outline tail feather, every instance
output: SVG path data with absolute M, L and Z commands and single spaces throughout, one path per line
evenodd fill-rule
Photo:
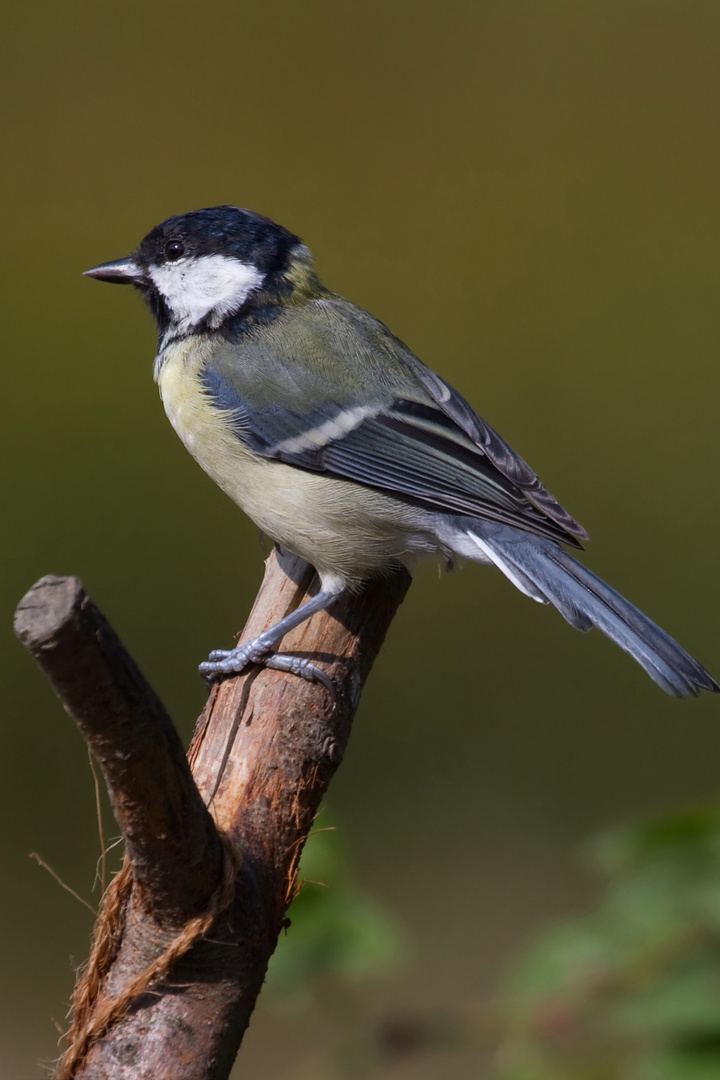
M 570 624 L 584 631 L 596 626 L 636 660 L 659 686 L 669 694 L 681 698 L 698 695 L 702 689 L 720 693 L 720 687 L 707 671 L 676 642 L 638 609 L 554 542 L 495 523 L 474 521 L 464 533 L 460 554 L 468 554 L 468 539 L 477 546 L 479 559 L 491 559 L 524 592 L 553 604 Z

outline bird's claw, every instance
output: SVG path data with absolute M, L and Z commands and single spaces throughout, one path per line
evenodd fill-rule
M 267 647 L 250 642 L 231 650 L 216 649 L 210 652 L 207 660 L 199 664 L 199 673 L 210 683 L 229 675 L 241 673 L 250 663 L 256 663 L 272 669 L 296 675 L 310 682 L 317 682 L 324 686 L 336 701 L 335 686 L 330 678 L 319 666 L 304 658 L 280 653 L 274 653 Z
M 307 659 L 287 654 L 273 653 L 264 658 L 264 665 L 269 668 L 294 674 L 310 682 L 317 682 L 324 686 L 336 701 L 336 693 L 334 683 L 330 678 L 318 665 Z
M 210 652 L 207 660 L 201 663 L 198 670 L 203 677 L 211 681 L 226 675 L 241 673 L 249 663 L 261 663 L 265 661 L 271 651 L 270 647 L 257 646 L 253 641 L 229 650 L 217 649 Z
M 208 655 L 206 663 L 221 660 L 226 658 L 233 650 L 216 649 L 211 651 Z

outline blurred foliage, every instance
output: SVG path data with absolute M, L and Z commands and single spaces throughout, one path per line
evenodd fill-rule
M 271 960 L 262 1001 L 277 1013 L 306 1015 L 313 1006 L 329 1020 L 329 1036 L 305 1058 L 298 1054 L 287 1080 L 338 1080 L 375 1075 L 376 1064 L 384 1055 L 379 1045 L 374 1023 L 369 1020 L 357 993 L 362 982 L 374 981 L 398 968 L 407 951 L 399 925 L 381 906 L 353 884 L 352 863 L 340 832 L 328 824 L 310 833 L 300 861 L 297 894 L 289 909 L 286 929 Z
M 359 980 L 388 972 L 397 965 L 404 953 L 398 926 L 383 908 L 355 886 L 352 881 L 348 854 L 337 831 L 330 825 L 312 832 L 305 846 L 300 863 L 298 892 L 288 912 L 287 933 L 281 937 L 268 971 L 266 987 L 276 1003 L 299 1005 L 322 987 L 342 980 L 351 985 Z
M 473 1076 L 481 1058 L 494 1057 L 493 1080 L 716 1080 L 720 1075 L 720 805 L 683 812 L 606 834 L 589 848 L 590 862 L 606 880 L 603 898 L 593 912 L 545 933 L 517 965 L 505 993 L 451 1011 L 403 1012 L 369 1014 L 355 1003 L 351 990 L 359 975 L 375 976 L 400 959 L 398 932 L 382 910 L 350 886 L 347 863 L 334 833 L 314 833 L 302 862 L 302 874 L 323 874 L 331 889 L 306 881 L 291 909 L 292 930 L 279 947 L 270 974 L 270 992 L 305 1004 L 313 996 L 333 1021 L 333 1043 L 293 1069 L 292 1078 L 380 1077 L 400 1059 L 426 1060 L 429 1051 L 470 1051 Z
M 592 860 L 607 879 L 606 895 L 594 913 L 546 934 L 518 967 L 504 1011 L 504 1034 L 496 1075 L 499 1080 L 716 1080 L 720 1075 L 720 807 L 711 807 L 682 813 L 609 834 L 592 848 Z

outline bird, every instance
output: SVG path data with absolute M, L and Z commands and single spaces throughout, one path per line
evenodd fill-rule
M 257 663 L 333 687 L 328 675 L 314 661 L 277 650 L 284 634 L 346 593 L 358 591 L 366 580 L 430 556 L 450 566 L 459 558 L 496 566 L 525 596 L 554 606 L 571 625 L 584 632 L 595 626 L 634 658 L 660 688 L 679 699 L 720 690 L 717 681 L 668 634 L 570 553 L 589 538 L 585 530 L 551 495 L 532 469 L 447 381 L 428 367 L 378 319 L 321 284 L 311 253 L 298 236 L 259 213 L 226 204 L 171 216 L 153 228 L 131 254 L 84 271 L 91 279 L 134 286 L 149 305 L 159 332 L 153 372 L 169 422 L 199 464 L 274 543 L 311 563 L 319 577 L 319 591 L 288 615 L 241 647 L 213 650 L 199 670 L 210 683 Z

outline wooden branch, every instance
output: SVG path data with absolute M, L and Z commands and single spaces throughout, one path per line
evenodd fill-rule
M 213 687 L 189 750 L 193 780 L 171 723 L 156 696 L 75 579 L 43 578 L 17 608 L 16 633 L 40 663 L 100 763 L 127 846 L 126 866 L 108 890 L 96 926 L 91 959 L 76 988 L 68 1051 L 57 1068 L 56 1079 L 113 1080 L 222 1080 L 229 1074 L 295 889 L 299 855 L 323 794 L 344 753 L 362 687 L 410 578 L 404 573 L 371 585 L 358 597 L 342 599 L 286 636 L 282 651 L 305 653 L 320 661 L 338 689 L 336 704 L 323 686 L 257 667 Z M 274 553 L 268 558 L 265 579 L 242 637 L 246 641 L 298 606 L 313 583 L 313 571 L 299 559 Z
M 20 602 L 15 619 L 15 632 L 44 670 L 102 769 L 116 820 L 121 829 L 137 885 L 143 890 L 147 907 L 160 920 L 181 925 L 205 908 L 220 882 L 223 851 L 217 831 L 194 782 L 177 731 L 162 704 L 109 625 L 82 588 L 79 579 L 48 576 L 37 582 Z

